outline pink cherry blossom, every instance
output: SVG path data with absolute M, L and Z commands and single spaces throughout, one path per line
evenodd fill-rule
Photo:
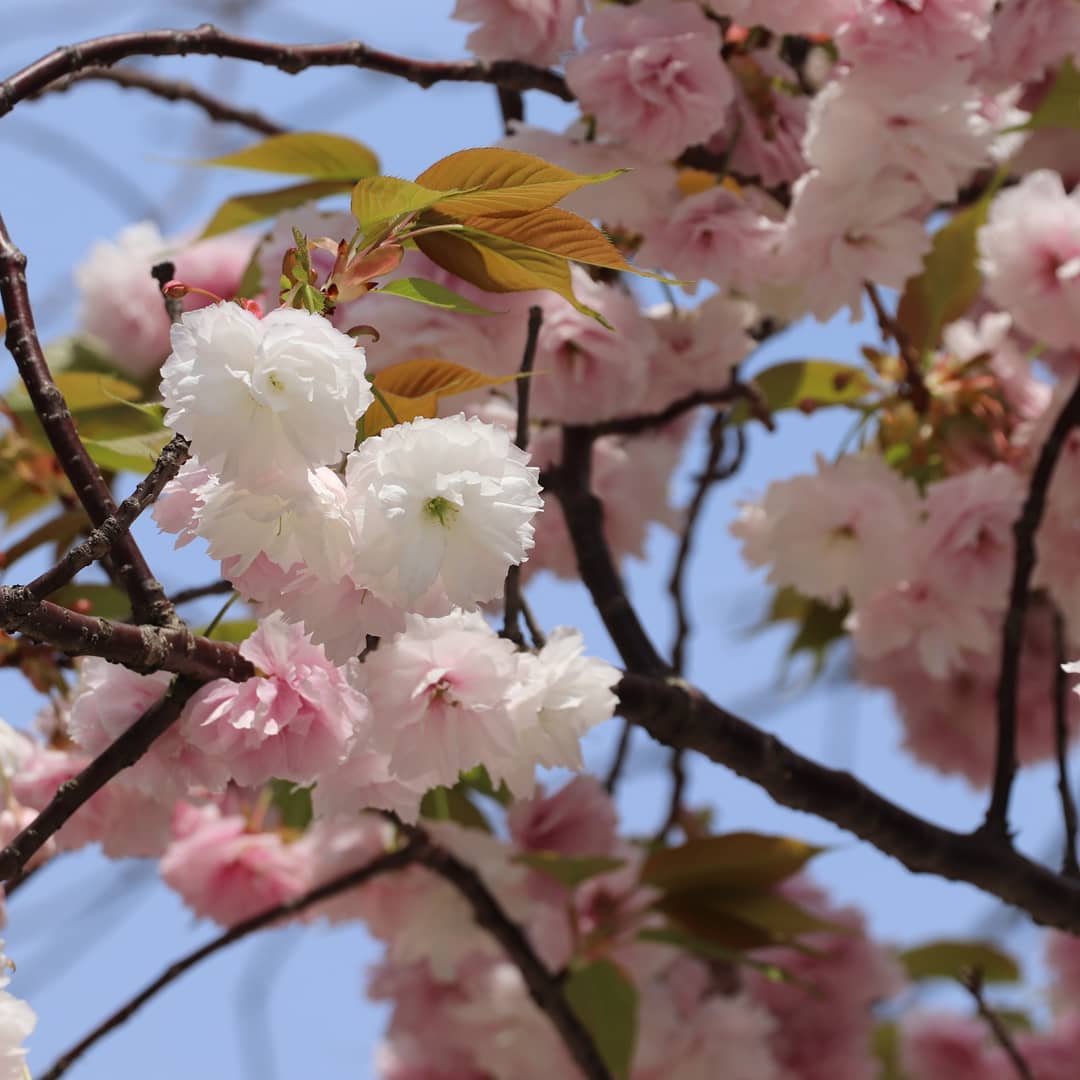
M 719 27 L 707 20 L 696 3 L 681 1 L 669 3 L 658 0 L 646 0 L 629 8 L 616 6 L 596 8 L 585 20 L 584 31 L 589 46 L 566 63 L 567 81 L 585 110 L 596 115 L 602 133 L 627 139 L 641 152 L 659 157 L 673 157 L 690 144 L 703 141 L 724 125 L 724 114 L 734 97 L 734 82 L 720 55 Z
M 322 647 L 312 644 L 301 624 L 288 624 L 279 616 L 271 616 L 240 646 L 241 653 L 261 674 L 240 683 L 220 678 L 201 688 L 186 706 L 181 724 L 185 736 L 226 769 L 233 780 L 244 786 L 255 786 L 275 777 L 309 785 L 344 760 L 355 738 L 368 724 L 367 702 L 348 682 L 342 670 L 328 661 Z
M 1010 1080 L 1016 1073 L 1009 1062 L 996 1060 L 987 1041 L 985 1024 L 977 1018 L 935 1013 L 914 1015 L 904 1019 L 901 1028 L 901 1058 L 905 1071 L 924 1080 L 957 1080 L 965 1075 L 982 1080 Z
M 529 800 L 517 800 L 508 812 L 508 826 L 514 843 L 527 850 L 554 851 L 568 856 L 607 855 L 614 850 L 616 839 L 616 813 L 611 798 L 596 779 L 586 776 L 575 778 L 551 795 L 538 794 Z
M 458 0 L 451 17 L 465 22 L 482 24 L 469 34 L 465 44 L 479 59 L 491 61 L 516 59 L 542 65 L 557 62 L 561 54 L 572 48 L 574 25 L 583 8 L 583 0 Z
M 979 81 L 997 88 L 1037 80 L 1067 57 L 1080 53 L 1080 12 L 1071 0 L 1009 0 L 996 12 L 977 72 Z

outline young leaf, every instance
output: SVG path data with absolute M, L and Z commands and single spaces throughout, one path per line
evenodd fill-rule
M 434 262 L 474 285 L 489 292 L 502 293 L 545 289 L 563 296 L 579 311 L 610 327 L 601 315 L 579 301 L 574 293 L 568 264 L 565 258 L 542 251 L 499 236 L 466 228 L 456 233 L 430 233 L 417 237 L 416 244 Z
M 898 958 L 912 980 L 932 978 L 957 978 L 966 970 L 978 969 L 985 982 L 1015 982 L 1020 979 L 1021 973 L 1018 965 L 1012 957 L 992 945 L 983 942 L 941 940 L 901 952 Z
M 824 360 L 806 360 L 779 363 L 759 373 L 752 380 L 770 412 L 795 409 L 810 413 L 824 407 L 856 404 L 874 387 L 868 375 L 861 367 Z M 739 401 L 731 411 L 731 420 L 736 423 L 746 422 L 752 415 L 750 407 L 745 401 Z
M 279 811 L 281 822 L 285 827 L 297 830 L 304 830 L 313 819 L 312 788 L 300 786 L 291 781 L 274 779 L 270 781 L 271 805 Z
M 379 294 L 397 296 L 443 309 L 464 314 L 481 315 L 494 315 L 506 313 L 483 308 L 439 283 L 418 277 L 405 277 L 386 283 L 378 289 Z
M 206 239 L 274 216 L 281 212 L 327 196 L 347 191 L 354 185 L 349 180 L 320 180 L 308 182 L 270 191 L 242 194 L 231 198 L 222 203 L 200 235 L 199 239 Z
M 706 888 L 720 891 L 765 889 L 779 883 L 798 872 L 813 857 L 824 849 L 791 838 L 744 832 L 693 839 L 678 847 L 658 850 L 651 853 L 642 865 L 641 881 L 670 892 Z
M 472 189 L 436 205 L 436 209 L 456 216 L 480 214 L 520 213 L 546 208 L 584 186 L 613 178 L 626 170 L 590 175 L 577 174 L 529 154 L 501 148 L 475 148 L 457 152 L 435 163 L 416 178 L 416 182 L 428 188 L 447 190 Z
M 204 166 L 224 167 L 301 176 L 322 180 L 354 181 L 379 173 L 379 160 L 372 150 L 358 141 L 336 134 L 313 132 L 298 132 L 275 135 L 240 151 L 194 163 Z
M 359 181 L 353 189 L 351 201 L 352 212 L 363 232 L 367 235 L 374 226 L 399 216 L 427 209 L 446 196 L 449 192 L 433 189 L 410 181 L 388 176 L 373 176 Z
M 171 438 L 170 432 L 163 428 L 138 435 L 131 435 L 108 439 L 96 439 L 84 437 L 83 441 L 93 461 L 102 468 L 113 471 L 148 472 L 156 462 L 161 451 Z
M 420 809 L 421 815 L 431 820 L 450 820 L 465 827 L 491 832 L 491 826 L 482 813 L 469 798 L 460 784 L 450 788 L 440 787 L 429 790 L 421 800 Z
M 616 1080 L 627 1080 L 634 1052 L 637 1028 L 638 994 L 632 982 L 609 960 L 599 960 L 572 971 L 563 988 L 566 1001 L 591 1035 L 597 1050 Z
M 82 613 L 108 619 L 125 619 L 130 616 L 131 608 L 130 600 L 125 592 L 110 585 L 92 584 L 69 584 L 57 590 L 48 597 L 49 601 L 63 607 L 76 610 Z
M 1015 130 L 1031 130 L 1047 128 L 1068 129 L 1080 128 L 1080 73 L 1071 60 L 1066 60 L 1058 71 L 1053 83 L 1026 123 L 1018 126 Z
M 542 851 L 528 851 L 515 856 L 512 861 L 525 865 L 552 878 L 569 889 L 573 889 L 590 878 L 616 870 L 625 865 L 623 860 L 600 856 L 565 856 L 556 852 Z

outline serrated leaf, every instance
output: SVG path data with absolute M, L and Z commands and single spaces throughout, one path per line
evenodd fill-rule
M 269 191 L 241 194 L 228 199 L 220 205 L 198 239 L 207 239 L 274 216 L 283 211 L 332 195 L 348 191 L 353 185 L 351 181 L 320 180 L 307 182 Z
M 873 385 L 866 371 L 857 366 L 826 360 L 813 359 L 783 362 L 766 369 L 753 377 L 752 381 L 770 412 L 799 409 L 808 413 L 824 407 L 855 404 L 871 390 Z M 748 402 L 738 401 L 731 412 L 731 422 L 742 423 L 750 419 L 753 414 Z
M 336 134 L 313 132 L 296 132 L 271 136 L 260 142 L 236 152 L 192 163 L 204 166 L 223 167 L 302 176 L 322 180 L 356 181 L 379 172 L 379 159 L 369 147 L 353 139 Z
M 453 215 L 520 213 L 549 207 L 581 187 L 610 179 L 627 170 L 616 170 L 602 174 L 577 174 L 521 151 L 490 147 L 459 151 L 433 164 L 415 179 L 418 184 L 437 190 L 472 189 L 435 207 Z
M 568 1004 L 592 1036 L 596 1049 L 616 1080 L 628 1080 L 635 1047 L 637 1031 L 638 994 L 633 984 L 613 962 L 606 960 L 599 960 L 573 970 L 563 986 L 563 992 Z
M 282 825 L 287 828 L 303 831 L 313 819 L 312 795 L 312 787 L 302 787 L 289 780 L 272 779 L 269 784 L 271 796 L 271 805 L 277 809 L 280 815 Z
M 555 207 L 550 207 L 520 215 L 472 216 L 461 220 L 470 230 L 501 237 L 546 253 L 558 255 L 573 262 L 625 272 L 674 284 L 678 282 L 637 267 L 628 262 L 605 234 L 584 218 Z
M 152 468 L 165 445 L 170 441 L 172 433 L 162 427 L 160 430 L 134 435 L 101 440 L 84 437 L 83 442 L 95 464 L 104 469 L 114 471 L 147 472 Z
M 496 789 L 484 765 L 478 765 L 460 774 L 460 783 L 497 802 L 504 808 L 508 808 L 513 801 L 513 797 L 505 781 L 501 781 Z
M 815 598 L 807 597 L 791 587 L 784 587 L 776 590 L 769 611 L 759 630 L 779 622 L 793 622 L 796 626 L 796 632 L 787 649 L 787 657 L 792 658 L 802 653 L 808 653 L 813 659 L 815 675 L 820 675 L 823 669 L 829 646 L 847 636 L 845 623 L 851 607 L 845 603 L 838 607 L 832 607 Z
M 483 814 L 468 797 L 459 784 L 451 788 L 443 787 L 432 789 L 425 794 L 420 805 L 420 815 L 431 820 L 451 820 L 464 827 L 491 832 L 491 826 Z
M 898 958 L 912 980 L 932 978 L 958 978 L 965 972 L 977 969 L 986 982 L 1017 982 L 1020 978 L 1021 972 L 1015 960 L 995 946 L 983 942 L 969 941 L 941 940 L 901 952 Z
M 518 854 L 512 861 L 522 864 L 557 881 L 568 889 L 573 889 L 590 878 L 614 871 L 625 865 L 624 860 L 600 856 L 566 856 L 556 852 L 542 851 L 529 851 Z
M 449 192 L 433 189 L 411 181 L 387 176 L 373 176 L 358 182 L 353 189 L 351 200 L 352 212 L 364 234 L 369 233 L 374 226 L 400 216 L 429 208 L 446 196 Z
M 567 259 L 495 235 L 468 229 L 453 233 L 442 232 L 425 234 L 416 238 L 417 246 L 434 262 L 479 288 L 495 293 L 504 293 L 544 289 L 561 295 L 578 310 L 610 328 L 610 324 L 597 312 L 580 302 L 574 294 Z
M 1080 127 L 1080 73 L 1071 60 L 1066 60 L 1058 71 L 1053 83 L 1026 123 L 1010 130 L 1036 130 L 1044 128 L 1071 129 Z
M 986 220 L 991 200 L 1006 176 L 1006 170 L 1001 170 L 977 202 L 957 212 L 948 223 L 934 233 L 930 250 L 924 257 L 922 271 L 906 283 L 897 311 L 896 322 L 907 342 L 920 353 L 937 347 L 944 327 L 964 314 L 976 300 L 982 287 L 982 276 L 978 266 L 977 233 Z
M 130 600 L 125 592 L 110 585 L 96 584 L 68 584 L 48 596 L 49 601 L 60 606 L 105 619 L 127 619 L 131 612 Z
M 652 851 L 641 868 L 641 881 L 669 892 L 706 888 L 725 891 L 740 890 L 762 890 L 777 884 L 798 872 L 812 858 L 825 849 L 790 838 L 745 832 L 698 838 L 677 847 Z
M 483 308 L 439 283 L 418 277 L 405 277 L 383 284 L 378 291 L 379 295 L 397 296 L 442 309 L 464 314 L 479 315 L 496 315 L 505 313 Z
M 405 423 L 419 417 L 434 417 L 437 413 L 438 403 L 441 398 L 498 385 L 517 379 L 518 375 L 490 376 L 455 363 L 438 358 L 417 358 L 382 370 L 374 375 L 374 385 L 394 412 L 392 417 L 377 398 L 368 409 L 363 419 L 364 437 L 369 437 L 396 423 Z

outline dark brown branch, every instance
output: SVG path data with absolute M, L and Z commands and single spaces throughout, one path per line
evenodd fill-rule
M 537 305 L 532 305 L 529 310 L 526 341 L 519 376 L 516 381 L 517 417 L 515 443 L 520 450 L 527 451 L 529 439 L 529 404 L 531 379 L 542 320 L 542 309 Z M 520 565 L 511 565 L 508 570 L 504 586 L 504 625 L 500 634 L 521 648 L 524 644 L 520 624 L 522 611 L 521 570 Z
M 1067 766 L 1068 727 L 1067 722 L 1069 688 L 1067 674 L 1063 668 L 1066 658 L 1066 637 L 1064 620 L 1060 612 L 1055 609 L 1053 615 L 1054 649 L 1054 665 L 1052 687 L 1054 714 L 1055 753 L 1058 778 L 1058 791 L 1061 805 L 1064 828 L 1064 852 L 1062 862 L 1062 874 L 1071 877 L 1080 876 L 1080 867 L 1077 860 L 1078 817 L 1076 805 L 1070 789 Z
M 409 845 L 378 857 L 365 865 L 338 877 L 294 900 L 277 906 L 241 922 L 171 965 L 156 979 L 150 983 L 61 1056 L 38 1080 L 56 1080 L 100 1040 L 123 1024 L 144 1005 L 197 964 L 230 945 L 256 932 L 284 921 L 323 901 L 364 884 L 380 875 L 402 869 L 414 860 L 414 849 Z
M 972 996 L 979 1016 L 986 1022 L 995 1040 L 1009 1059 L 1019 1080 L 1035 1080 L 1030 1068 L 1019 1051 L 1008 1030 L 998 1014 L 988 1006 L 983 993 L 983 980 L 982 973 L 976 970 L 967 973 L 959 980 Z
M 135 764 L 178 717 L 185 703 L 201 685 L 200 681 L 178 676 L 160 701 L 152 707 L 73 779 L 61 785 L 53 798 L 31 823 L 18 834 L 0 853 L 0 880 L 5 882 L 19 875 L 26 863 L 80 808 L 110 780 L 124 769 Z
M 171 602 L 177 606 L 209 596 L 228 594 L 234 591 L 234 585 L 227 580 L 223 579 L 203 585 L 180 590 L 171 597 Z
M 567 1003 L 559 979 L 545 967 L 520 926 L 509 918 L 477 872 L 448 851 L 432 843 L 423 830 L 402 824 L 405 835 L 409 838 L 414 860 L 453 885 L 470 904 L 476 922 L 496 939 L 519 970 L 533 1000 L 555 1026 L 571 1055 L 589 1080 L 612 1080 L 611 1074 L 598 1052 L 591 1035 Z
M 106 82 L 124 89 L 137 89 L 170 102 L 187 102 L 199 108 L 212 120 L 219 123 L 233 123 L 267 136 L 284 133 L 287 129 L 253 110 L 239 109 L 185 81 L 169 79 L 129 67 L 114 68 L 90 67 L 72 73 L 46 85 L 33 99 L 39 99 L 48 94 L 65 92 L 77 83 L 94 81 Z
M 728 404 L 736 400 L 744 400 L 748 402 L 754 415 L 763 422 L 769 430 L 773 430 L 773 422 L 767 411 L 763 410 L 751 386 L 732 381 L 728 386 L 718 390 L 696 391 L 672 402 L 662 410 L 653 413 L 615 418 L 590 425 L 590 430 L 595 437 L 606 435 L 634 435 L 649 432 L 662 427 L 698 407 L 710 405 Z
M 108 486 L 84 447 L 62 394 L 54 382 L 36 332 L 26 282 L 26 257 L 15 247 L 0 217 L 0 294 L 7 320 L 6 344 L 14 359 L 38 418 L 57 458 L 93 525 L 99 527 L 117 511 Z M 130 597 L 137 621 L 155 624 L 167 624 L 176 618 L 160 584 L 152 575 L 138 547 L 127 532 L 117 539 L 112 549 L 117 573 Z
M 867 282 L 864 287 L 874 309 L 880 332 L 884 338 L 892 338 L 896 344 L 904 364 L 906 381 L 905 389 L 913 407 L 921 414 L 926 412 L 930 404 L 930 397 L 922 372 L 922 358 L 917 348 L 911 343 L 895 318 L 889 314 L 883 303 L 877 286 L 871 282 Z
M 496 89 L 498 103 L 502 120 L 504 135 L 511 135 L 514 123 L 523 121 L 525 113 L 523 94 L 519 91 L 498 85 Z
M 520 91 L 539 90 L 565 101 L 574 100 L 561 74 L 518 61 L 482 63 L 468 61 L 444 62 L 417 60 L 374 49 L 358 41 L 331 44 L 289 45 L 242 37 L 207 24 L 192 30 L 167 29 L 111 34 L 57 49 L 26 67 L 0 85 L 0 117 L 6 114 L 19 102 L 38 93 L 57 80 L 91 67 L 109 67 L 125 59 L 140 56 L 206 55 L 253 61 L 293 75 L 312 67 L 346 66 L 389 74 L 427 88 L 442 82 L 485 83 Z
M 1044 515 L 1048 491 L 1055 467 L 1070 432 L 1080 421 L 1080 380 L 1057 417 L 1049 435 L 1040 452 L 1021 513 L 1013 527 L 1015 548 L 1013 573 L 1008 606 L 1003 624 L 1000 669 L 996 695 L 997 717 L 997 749 L 992 794 L 982 829 L 996 836 L 1008 837 L 1008 806 L 1017 766 L 1016 745 L 1017 699 L 1024 624 L 1028 607 L 1031 581 L 1036 561 L 1035 537 Z
M 174 477 L 189 455 L 189 444 L 183 436 L 176 435 L 162 451 L 152 470 L 136 487 L 133 493 L 119 505 L 116 512 L 90 533 L 84 541 L 70 550 L 56 565 L 29 583 L 26 588 L 36 599 L 43 599 L 67 583 L 82 569 L 104 556 L 129 529 L 145 508 L 156 500 L 164 486 Z
M 623 724 L 613 757 L 608 769 L 604 782 L 605 789 L 609 794 L 613 794 L 627 762 L 634 725 L 630 719 L 624 719 Z
M 0 586 L 0 631 L 18 633 L 71 655 L 94 655 L 144 673 L 162 670 L 206 680 L 220 677 L 238 679 L 249 678 L 254 671 L 232 644 L 200 637 L 183 627 L 160 627 L 115 622 L 79 613 L 46 601 L 39 601 L 22 586 Z

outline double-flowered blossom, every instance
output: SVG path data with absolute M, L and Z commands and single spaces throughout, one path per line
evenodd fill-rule
M 480 59 L 492 61 L 514 59 L 540 64 L 556 63 L 561 54 L 572 48 L 575 22 L 583 9 L 583 0 L 458 0 L 451 17 L 465 22 L 481 24 L 466 38 L 466 46 Z
M 501 595 L 506 569 L 524 560 L 533 542 L 532 518 L 541 506 L 537 469 L 527 464 L 528 456 L 514 446 L 506 430 L 458 415 L 443 419 L 419 419 L 384 430 L 378 437 L 367 439 L 349 458 L 346 473 L 347 500 L 356 522 L 355 580 L 386 600 L 409 607 L 438 584 L 452 604 L 467 608 Z
M 224 479 L 254 486 L 265 476 L 334 464 L 354 445 L 356 423 L 374 398 L 366 380 L 363 350 L 321 316 L 290 308 L 279 308 L 260 318 L 236 304 L 222 303 L 188 314 L 171 330 L 173 351 L 162 370 L 162 398 L 168 409 L 165 420 L 170 427 L 189 438 L 200 461 Z
M 14 970 L 14 964 L 0 951 L 0 1080 L 25 1080 L 29 1075 L 25 1062 L 27 1051 L 23 1044 L 36 1026 L 37 1016 L 28 1003 L 14 996 L 7 988 L 11 981 L 10 972 Z M 1 951 L 4 943 L 0 940 Z

